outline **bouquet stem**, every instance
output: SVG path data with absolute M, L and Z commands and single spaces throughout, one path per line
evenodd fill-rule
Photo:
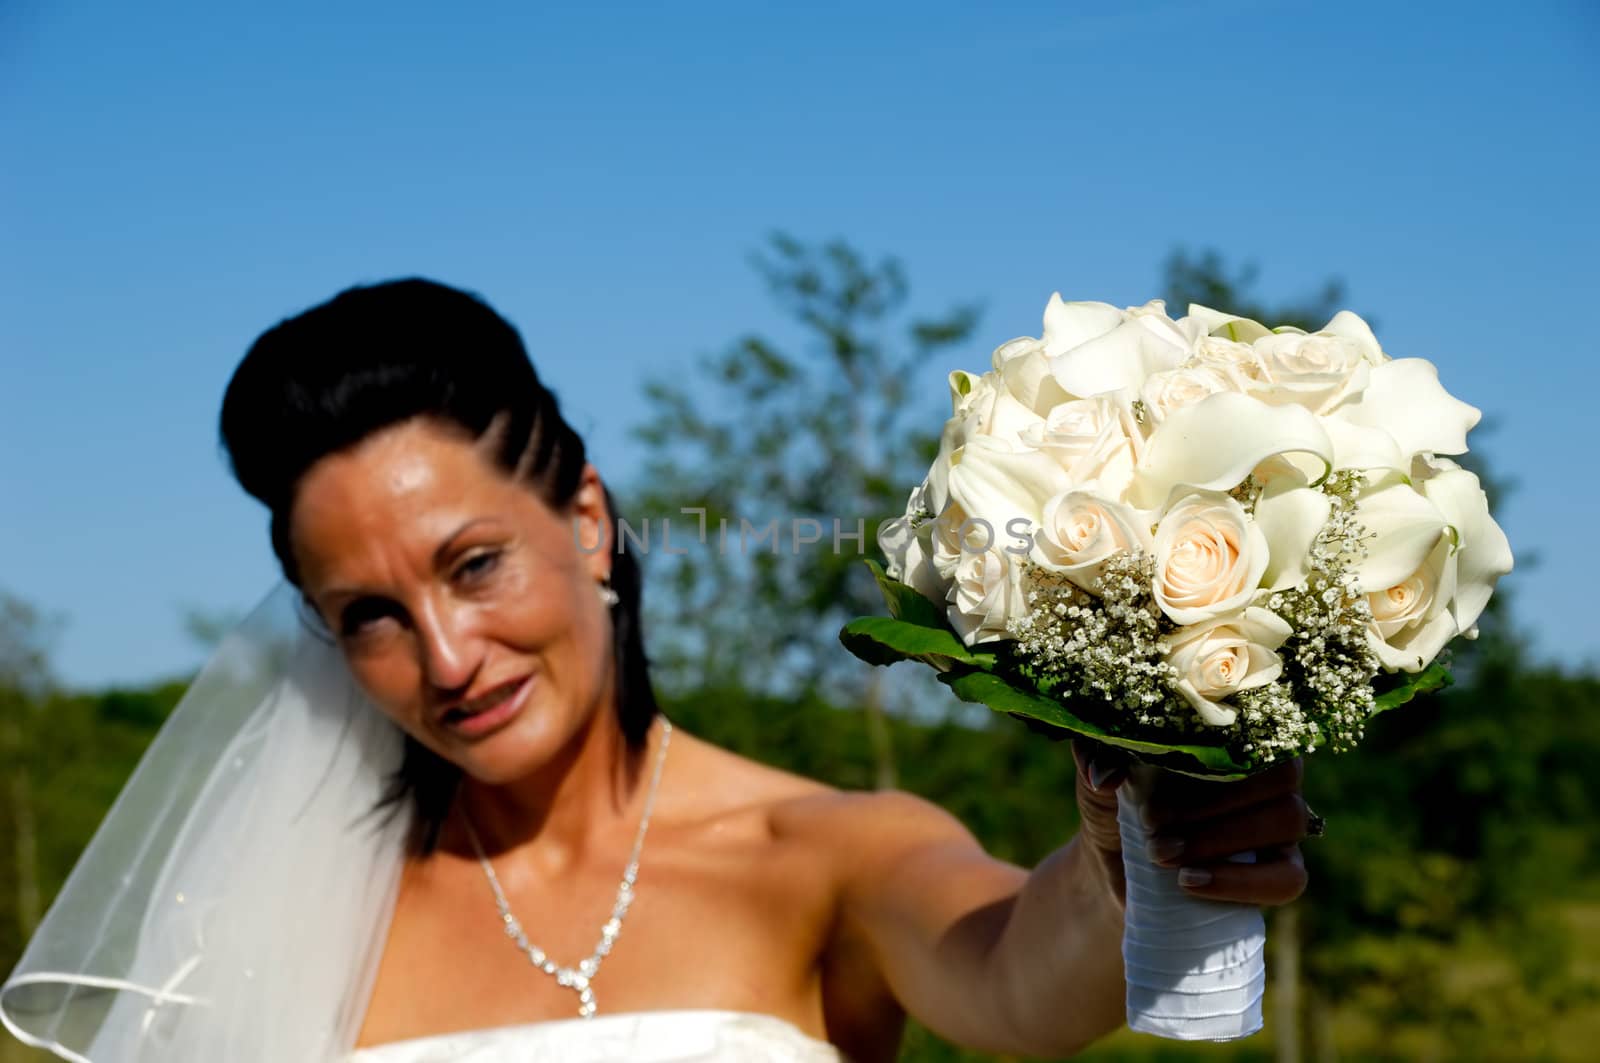
M 1119 823 L 1127 885 L 1122 949 L 1127 989 L 1127 1022 L 1130 1029 L 1171 1039 L 1227 1041 L 1246 1037 L 1262 1028 L 1265 926 L 1259 907 L 1204 899 L 1187 894 L 1177 882 L 1177 870 L 1156 865 L 1147 856 L 1148 835 L 1139 816 L 1157 768 L 1137 764 L 1130 779 L 1119 789 Z M 1253 860 L 1253 853 L 1233 858 L 1241 863 Z

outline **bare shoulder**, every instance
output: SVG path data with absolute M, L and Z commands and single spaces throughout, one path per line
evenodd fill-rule
M 776 839 L 794 842 L 817 842 L 852 853 L 859 849 L 874 851 L 933 841 L 965 842 L 976 848 L 978 843 L 956 817 L 929 800 L 899 790 L 863 792 L 843 789 L 748 758 L 681 731 L 673 739 L 683 746 L 680 770 L 695 781 L 696 802 L 708 815 L 742 810 L 761 815 Z
M 713 818 L 742 813 L 765 814 L 788 803 L 839 792 L 825 783 L 757 761 L 716 745 L 677 727 L 673 733 L 670 771 L 685 784 L 679 788 L 680 808 L 687 818 Z

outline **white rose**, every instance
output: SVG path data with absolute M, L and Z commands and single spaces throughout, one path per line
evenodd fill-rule
M 1146 380 L 1139 394 L 1147 413 L 1158 424 L 1171 411 L 1193 405 L 1211 394 L 1234 389 L 1225 375 L 1217 369 L 1202 365 L 1190 365 L 1174 369 L 1153 373 Z
M 1357 344 L 1330 334 L 1307 334 L 1286 330 L 1257 339 L 1252 345 L 1266 371 L 1267 379 L 1248 383 L 1249 393 L 1271 404 L 1295 403 L 1322 414 L 1347 396 L 1366 388 L 1372 367 Z
M 1368 642 L 1387 670 L 1419 671 L 1432 661 L 1447 643 L 1459 633 L 1447 605 L 1453 591 L 1455 567 L 1450 561 L 1451 544 L 1442 537 L 1435 549 L 1411 575 L 1387 587 L 1369 591 L 1365 597 L 1373 618 L 1368 625 Z
M 1215 336 L 1203 336 L 1195 342 L 1195 360 L 1198 365 L 1220 373 L 1229 381 L 1232 390 L 1243 392 L 1253 385 L 1266 384 L 1269 380 L 1267 369 L 1259 353 L 1252 344 Z
M 1148 519 L 1122 504 L 1082 490 L 1072 490 L 1056 496 L 1045 503 L 1041 526 L 1035 534 L 1032 556 L 1043 567 L 1062 573 L 1076 585 L 1092 593 L 1098 593 L 1095 582 L 1103 573 L 1105 563 L 1118 554 L 1134 548 L 1149 550 L 1151 545 Z
M 952 626 L 968 646 L 1006 636 L 1006 621 L 1024 616 L 1028 608 L 1021 582 L 1021 565 L 1014 563 L 1018 560 L 997 547 L 981 551 L 963 554 L 956 568 L 954 581 L 949 591 L 947 615 Z
M 1066 402 L 1054 407 L 1043 420 L 1029 426 L 1020 436 L 1023 445 L 1050 456 L 1066 473 L 1072 484 L 1079 487 L 1093 487 L 1106 496 L 1121 499 L 1131 482 L 1141 440 L 1129 408 L 1110 395 Z
M 929 526 L 928 547 L 928 561 L 946 584 L 953 578 L 957 567 L 964 556 L 991 548 L 996 542 L 997 535 L 994 529 L 983 520 L 974 520 L 957 502 L 951 501 Z
M 1155 562 L 1154 595 L 1162 611 L 1180 626 L 1197 624 L 1246 608 L 1260 586 L 1269 561 L 1269 549 L 1263 535 L 1235 499 L 1217 491 L 1195 491 L 1178 497 L 1161 518 L 1152 541 Z
M 1293 632 L 1289 624 L 1267 609 L 1252 606 L 1235 615 L 1224 616 L 1183 628 L 1170 636 L 1170 650 L 1165 661 L 1178 671 L 1177 689 L 1208 725 L 1225 726 L 1235 722 L 1236 710 L 1219 703 L 1237 692 L 1261 687 L 1279 678 L 1283 664 L 1275 651 Z
M 980 377 L 961 371 L 950 373 L 950 382 L 954 420 L 959 421 L 961 442 L 978 435 L 991 436 L 1004 442 L 1013 449 L 1019 449 L 1021 432 L 1042 419 L 1013 396 L 998 372 L 991 371 Z

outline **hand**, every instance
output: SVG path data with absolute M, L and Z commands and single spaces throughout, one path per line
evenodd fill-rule
M 1125 905 L 1126 882 L 1122 859 L 1116 790 L 1128 778 L 1127 759 L 1112 748 L 1088 739 L 1075 738 L 1072 747 L 1077 766 L 1076 797 L 1081 822 L 1079 838 L 1087 843 L 1097 858 L 1097 864 L 1119 905 Z
M 1258 905 L 1279 905 L 1291 902 L 1305 892 L 1307 876 L 1298 842 L 1306 836 L 1311 814 L 1301 794 L 1303 763 L 1299 757 L 1238 782 L 1219 783 L 1166 772 L 1159 773 L 1144 806 L 1144 826 L 1151 831 L 1151 854 L 1157 865 L 1180 868 L 1180 884 L 1194 896 Z M 1106 747 L 1078 739 L 1073 745 L 1079 768 L 1077 789 L 1084 836 L 1101 854 L 1103 867 L 1115 863 L 1115 873 L 1108 878 L 1121 897 L 1123 893 L 1115 788 L 1127 779 L 1126 762 Z M 1256 864 L 1230 863 L 1230 855 L 1254 851 Z

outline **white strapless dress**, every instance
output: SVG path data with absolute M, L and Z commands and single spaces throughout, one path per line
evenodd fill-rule
M 547 1060 L 562 1063 L 829 1063 L 842 1063 L 843 1057 L 833 1045 L 813 1038 L 782 1018 L 756 1013 L 710 1009 L 690 1009 L 623 1013 L 467 1031 L 388 1043 L 355 1050 L 348 1063 L 533 1063 Z

